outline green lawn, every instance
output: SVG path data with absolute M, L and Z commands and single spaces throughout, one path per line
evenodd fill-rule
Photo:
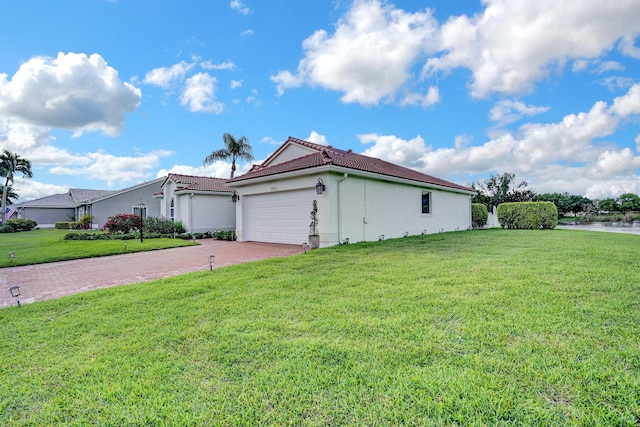
M 0 309 L 0 425 L 438 425 L 640 425 L 640 236 L 567 230 L 523 231 L 494 229 L 422 236 L 322 249 L 296 256 L 244 264 L 150 282 L 84 293 L 57 300 Z
M 0 233 L 0 268 L 4 267 L 35 264 L 73 259 L 103 256 L 133 252 L 153 250 L 193 245 L 192 241 L 168 238 L 158 239 L 143 239 L 142 244 L 139 240 L 128 240 L 126 250 L 122 240 L 71 241 L 63 240 L 66 234 L 72 232 L 76 233 L 82 231 L 72 230 L 42 229 L 27 232 L 11 233 Z M 9 256 L 9 252 L 15 252 L 15 258 L 12 264 Z

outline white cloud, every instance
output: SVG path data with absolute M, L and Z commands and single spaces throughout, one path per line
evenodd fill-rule
M 15 191 L 19 196 L 19 199 L 14 202 L 19 203 L 55 194 L 60 194 L 65 193 L 69 190 L 69 186 L 63 185 L 55 185 L 43 183 L 32 179 L 24 179 L 21 177 L 17 177 L 14 182 L 13 187 Z
M 419 105 L 425 108 L 437 104 L 440 100 L 440 96 L 439 91 L 437 87 L 432 86 L 428 90 L 426 94 L 416 93 L 412 93 L 405 96 L 400 103 L 400 106 L 411 105 Z
M 219 159 L 210 165 L 196 167 L 185 165 L 175 165 L 168 169 L 160 169 L 155 177 L 161 177 L 165 176 L 169 173 L 173 173 L 196 176 L 206 176 L 227 179 L 230 177 L 231 169 L 231 164 Z M 248 172 L 252 165 L 252 163 L 243 163 L 237 165 L 237 169 L 234 176 L 240 176 L 240 175 Z
M 349 11 L 337 24 L 334 34 L 330 35 L 324 30 L 317 31 L 303 42 L 305 56 L 299 63 L 297 76 L 285 70 L 278 72 L 272 79 L 277 85 L 280 95 L 286 88 L 297 87 L 304 83 L 321 86 L 328 89 L 343 92 L 342 101 L 346 103 L 360 103 L 364 105 L 376 105 L 383 99 L 391 99 L 407 82 L 411 77 L 410 70 L 420 56 L 430 49 L 433 44 L 437 23 L 429 11 L 413 13 L 408 13 L 376 0 L 369 1 L 357 0 Z
M 309 136 L 306 140 L 313 143 L 320 145 L 328 146 L 329 144 L 325 136 L 320 134 L 315 131 L 311 131 L 310 135 Z
M 109 66 L 99 54 L 90 55 L 71 53 L 59 53 L 56 58 L 44 57 L 33 57 L 23 64 L 9 81 L 6 74 L 0 74 L 0 117 L 35 126 L 46 128 L 72 129 L 77 137 L 86 131 L 100 131 L 110 136 L 118 136 L 123 130 L 125 113 L 135 111 L 141 100 L 141 91 L 132 85 L 121 81 L 116 70 Z
M 538 192 L 555 191 L 560 188 L 575 194 L 582 194 L 592 198 L 608 197 L 640 189 L 640 178 L 637 174 L 640 164 L 640 155 L 630 149 L 597 141 L 615 133 L 625 121 L 637 118 L 640 113 L 640 84 L 636 84 L 624 95 L 614 99 L 611 105 L 601 101 L 596 102 L 589 111 L 566 115 L 561 121 L 554 123 L 528 123 L 521 126 L 517 132 L 504 131 L 479 145 L 471 145 L 471 141 L 463 136 L 456 138 L 455 148 L 441 148 L 434 150 L 419 136 L 408 141 L 393 135 L 366 134 L 357 136 L 362 144 L 374 144 L 362 153 L 416 169 L 428 174 L 442 177 L 491 173 L 508 171 L 516 174 L 519 179 L 528 181 Z M 636 144 L 640 145 L 640 134 L 636 139 Z
M 236 68 L 236 66 L 233 62 L 229 61 L 218 64 L 215 64 L 210 61 L 205 61 L 200 64 L 203 69 L 212 70 L 232 70 Z
M 276 82 L 277 92 L 280 96 L 284 94 L 285 89 L 301 87 L 304 83 L 304 79 L 302 76 L 293 74 L 289 71 L 283 70 L 284 71 L 279 71 L 276 75 L 269 77 L 275 84 Z
M 151 84 L 166 89 L 170 88 L 175 82 L 183 80 L 186 74 L 194 68 L 195 64 L 193 63 L 186 63 L 185 61 L 181 61 L 180 63 L 172 65 L 171 67 L 162 67 L 153 69 L 146 73 L 143 83 Z
M 250 29 L 243 31 L 241 34 L 241 36 L 246 37 L 253 36 L 255 32 L 251 29 Z
M 153 151 L 135 156 L 128 156 L 118 157 L 102 151 L 87 154 L 90 164 L 82 167 L 72 166 L 63 167 L 59 166 L 51 168 L 50 173 L 60 175 L 81 176 L 85 178 L 104 180 L 110 187 L 117 183 L 122 184 L 136 182 L 149 178 L 149 170 L 156 168 L 160 162 L 160 158 L 170 156 L 172 152 L 164 150 L 153 150 Z
M 576 2 L 544 0 L 534 2 L 527 0 L 485 0 L 486 9 L 478 15 L 453 17 L 441 26 L 439 50 L 445 52 L 440 56 L 431 58 L 427 61 L 424 71 L 428 74 L 440 71 L 447 72 L 459 67 L 467 68 L 472 71 L 471 92 L 474 97 L 483 98 L 494 92 L 509 94 L 518 94 L 530 92 L 537 81 L 562 68 L 566 61 L 572 59 L 588 60 L 597 58 L 612 48 L 619 39 L 627 40 L 621 47 L 627 54 L 634 53 L 628 42 L 630 35 L 637 31 L 637 23 L 640 19 L 640 4 L 634 0 L 624 0 L 607 3 L 606 7 L 599 2 Z M 587 64 L 579 61 L 573 68 L 580 69 Z
M 236 10 L 240 13 L 244 15 L 248 15 L 251 11 L 251 9 L 246 6 L 243 1 L 237 0 L 233 0 L 229 3 L 231 8 Z
M 526 117 L 528 117 L 543 113 L 549 110 L 551 107 L 541 107 L 523 104 L 523 102 L 511 100 L 502 100 L 495 105 L 490 111 L 490 120 L 498 123 L 498 125 L 502 125 L 514 122 Z
M 404 165 L 410 167 L 418 167 L 422 166 L 420 161 L 428 150 L 422 137 L 418 136 L 410 140 L 404 140 L 392 135 L 363 134 L 358 136 L 359 141 L 363 144 L 376 143 L 373 147 L 366 149 L 363 154 L 371 157 L 384 159 L 392 163 Z
M 615 98 L 613 104 L 611 108 L 612 112 L 622 117 L 627 117 L 631 115 L 638 114 L 640 113 L 640 83 L 632 86 L 626 94 L 622 96 Z
M 638 37 L 639 33 L 635 33 L 633 34 L 626 34 L 622 39 L 619 46 L 621 52 L 628 56 L 636 59 L 640 59 L 640 47 L 635 45 L 635 39 Z
M 187 106 L 191 112 L 208 112 L 218 114 L 222 112 L 224 108 L 224 104 L 216 101 L 215 92 L 217 79 L 205 73 L 198 73 L 186 80 L 181 100 L 181 105 Z
M 240 87 L 243 85 L 243 81 L 241 80 L 232 80 L 230 84 L 230 88 L 233 89 L 235 89 Z

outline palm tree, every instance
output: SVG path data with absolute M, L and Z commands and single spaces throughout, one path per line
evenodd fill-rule
M 215 150 L 206 157 L 203 162 L 204 165 L 210 164 L 217 160 L 226 160 L 231 159 L 231 173 L 230 178 L 233 178 L 236 168 L 236 160 L 243 160 L 250 161 L 254 159 L 252 152 L 252 148 L 248 143 L 247 137 L 243 136 L 237 139 L 232 135 L 226 132 L 222 137 L 226 148 Z
M 10 184 L 13 183 L 15 173 L 19 173 L 28 178 L 32 178 L 31 162 L 28 160 L 21 157 L 20 155 L 4 150 L 0 156 L 0 177 L 4 177 L 5 179 L 2 189 L 2 194 L 0 218 L 0 223 L 4 223 L 6 210 L 7 196 Z
M 12 203 L 19 198 L 19 196 L 13 189 L 11 185 L 9 185 L 7 191 L 7 197 L 6 195 L 7 205 L 13 204 Z M 4 191 L 4 187 L 1 183 L 0 186 L 0 192 Z

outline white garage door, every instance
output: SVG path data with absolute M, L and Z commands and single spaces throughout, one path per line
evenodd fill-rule
M 250 241 L 296 244 L 301 244 L 308 241 L 310 214 L 315 193 L 314 189 L 301 190 L 243 196 L 243 240 Z

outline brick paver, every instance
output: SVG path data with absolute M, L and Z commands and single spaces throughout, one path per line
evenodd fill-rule
M 303 252 L 303 246 L 252 242 L 232 242 L 205 239 L 198 241 L 201 245 L 187 247 L 60 262 L 0 269 L 0 307 L 17 304 L 7 289 L 18 284 L 21 293 L 20 302 L 24 304 L 45 300 L 97 289 L 152 280 L 195 271 L 209 270 L 209 255 L 214 255 L 214 268 L 255 260 L 299 254 Z

